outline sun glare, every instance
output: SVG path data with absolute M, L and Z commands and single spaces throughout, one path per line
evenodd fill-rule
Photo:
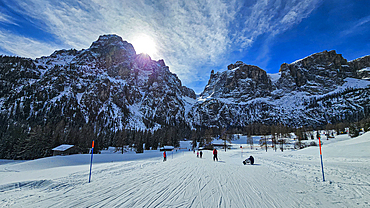
M 150 37 L 146 35 L 138 35 L 132 42 L 133 45 L 137 54 L 144 53 L 148 54 L 149 56 L 153 56 L 156 52 L 156 46 L 154 40 Z

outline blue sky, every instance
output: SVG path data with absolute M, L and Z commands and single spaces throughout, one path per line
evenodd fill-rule
M 370 54 L 370 1 L 366 0 L 253 0 L 206 0 L 202 1 L 158 0 L 63 0 L 0 0 L 0 54 L 24 56 L 34 58 L 49 55 L 56 50 L 73 48 L 80 49 L 88 48 L 101 34 L 116 34 L 129 42 L 134 42 L 137 36 L 149 36 L 155 43 L 157 49 L 155 54 L 149 54 L 154 60 L 163 59 L 173 73 L 177 74 L 183 84 L 200 93 L 208 82 L 211 70 L 220 71 L 226 70 L 228 65 L 240 60 L 248 64 L 256 65 L 270 73 L 277 73 L 282 63 L 290 63 L 314 53 L 326 50 L 335 50 L 349 60 Z

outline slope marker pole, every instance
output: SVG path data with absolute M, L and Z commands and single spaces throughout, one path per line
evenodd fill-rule
M 324 170 L 323 165 L 322 152 L 321 147 L 321 143 L 320 134 L 318 137 L 319 141 L 319 145 L 320 153 L 321 166 L 323 178 L 323 182 L 325 182 Z
M 90 184 L 91 178 L 92 165 L 93 157 L 94 143 L 94 139 L 92 142 L 91 158 L 90 167 L 89 182 Z

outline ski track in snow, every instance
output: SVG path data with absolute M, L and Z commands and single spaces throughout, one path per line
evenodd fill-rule
M 192 153 L 188 153 L 180 158 L 175 158 L 164 163 L 156 161 L 148 161 L 140 163 L 130 162 L 95 168 L 92 183 L 87 183 L 87 173 L 77 173 L 67 177 L 52 181 L 34 181 L 8 185 L 7 187 L 2 186 L 2 191 L 10 195 L 13 199 L 10 204 L 28 207 L 41 207 L 47 204 L 52 207 L 155 207 L 244 207 L 248 205 L 259 207 L 279 207 L 289 197 L 284 194 L 289 187 L 276 187 L 272 191 L 270 186 L 265 186 L 264 182 L 271 183 L 271 180 L 262 176 L 251 174 L 252 168 L 257 169 L 263 167 L 258 165 L 249 167 L 234 164 L 228 165 L 226 161 L 213 162 L 211 152 L 205 152 L 203 159 L 196 158 Z M 19 190 L 23 192 L 21 196 L 13 198 Z M 294 198 L 291 198 L 293 207 L 299 202 L 294 203 Z
M 314 163 L 303 164 L 290 161 L 263 160 L 263 164 L 268 164 L 272 169 L 276 169 L 285 174 L 281 174 L 286 180 L 290 180 L 285 177 L 290 177 L 298 181 L 307 182 L 307 189 L 303 190 L 299 194 L 305 194 L 311 191 L 311 194 L 303 197 L 300 203 L 301 206 L 308 207 L 314 205 L 326 207 L 332 207 L 336 205 L 335 207 L 352 207 L 355 205 L 367 205 L 369 201 L 370 187 L 369 178 L 368 174 L 362 174 L 363 170 L 358 171 L 348 164 L 341 165 L 336 163 L 331 165 L 327 164 L 324 165 L 325 168 L 326 182 L 322 183 L 322 174 L 319 160 Z M 312 201 L 307 204 L 307 200 Z M 285 169 L 281 169 L 281 167 L 285 167 Z M 321 196 L 319 197 L 314 197 L 312 196 Z M 311 203 L 315 201 L 317 203 Z
M 322 183 L 322 176 L 319 155 L 311 154 L 313 146 L 306 151 L 295 151 L 275 152 L 269 148 L 269 153 L 259 150 L 248 150 L 242 153 L 237 149 L 227 151 L 219 150 L 219 162 L 212 161 L 212 151 L 204 151 L 203 158 L 198 158 L 191 152 L 181 152 L 168 157 L 168 161 L 162 162 L 160 156 L 143 160 L 103 163 L 93 165 L 92 181 L 88 184 L 88 167 L 83 171 L 73 171 L 66 176 L 48 180 L 25 181 L 0 185 L 0 207 L 370 207 L 370 197 L 370 157 L 353 158 L 326 157 L 324 152 L 324 162 L 326 181 Z M 252 166 L 242 164 L 242 160 L 253 154 L 256 159 L 256 164 Z

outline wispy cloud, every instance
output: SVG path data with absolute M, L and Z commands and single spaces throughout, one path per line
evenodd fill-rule
M 8 14 L 7 10 L 0 5 L 0 23 L 2 23 L 14 25 L 18 25 L 15 21 L 15 20 L 12 16 Z
M 257 37 L 267 33 L 273 36 L 286 30 L 309 15 L 320 0 L 308 0 L 300 1 L 292 0 L 284 1 L 278 0 L 250 1 L 244 2 L 236 0 L 227 1 L 221 0 L 199 0 L 189 1 L 175 0 L 171 1 L 163 0 L 154 1 L 140 0 L 133 1 L 125 0 L 84 0 L 80 1 L 68 0 L 63 1 L 55 0 L 48 1 L 40 0 L 12 0 L 13 10 L 27 18 L 39 20 L 37 27 L 55 36 L 64 46 L 78 49 L 87 48 L 100 34 L 113 33 L 118 34 L 124 39 L 130 42 L 139 34 L 143 34 L 150 36 L 155 40 L 158 47 L 158 53 L 151 58 L 157 59 L 162 58 L 169 65 L 171 70 L 179 76 L 183 83 L 188 84 L 194 81 L 205 81 L 209 76 L 209 67 L 199 68 L 203 66 L 219 65 L 226 62 L 227 54 L 233 51 L 245 51 L 252 45 Z M 24 41 L 30 44 L 36 44 L 40 49 L 34 52 L 33 56 L 38 54 L 43 55 L 42 44 L 30 39 L 24 33 Z M 13 45 L 12 52 L 17 54 L 24 53 L 21 46 Z M 0 46 L 10 51 L 9 41 L 3 41 Z M 45 51 L 49 51 L 53 43 L 45 44 Z
M 17 56 L 33 58 L 39 57 L 43 55 L 47 55 L 52 53 L 52 52 L 58 48 L 58 46 L 56 45 L 51 44 L 43 42 L 22 36 L 17 35 L 12 33 L 8 31 L 0 31 L 0 44 L 3 49 L 4 50 L 8 51 L 11 55 L 17 55 Z
M 356 33 L 358 30 L 363 28 L 365 24 L 370 24 L 370 16 L 365 16 L 367 17 L 364 17 L 360 19 L 358 19 L 355 23 L 354 21 L 351 25 L 350 24 L 348 29 L 341 32 L 341 36 L 346 36 Z
M 16 24 L 11 20 L 12 18 L 11 17 L 3 13 L 0 13 L 0 22 L 5 23 Z
M 259 36 L 263 34 L 268 34 L 275 35 L 285 31 L 294 25 L 300 23 L 302 19 L 307 17 L 316 7 L 321 0 L 312 0 L 296 1 L 292 0 L 284 1 L 274 0 L 276 1 L 263 0 L 265 1 L 256 1 L 256 3 L 250 6 L 250 9 L 245 12 L 241 12 L 241 17 L 244 21 L 237 23 L 242 30 L 237 30 L 234 36 L 235 43 L 244 46 L 248 46 L 252 44 L 255 39 Z

